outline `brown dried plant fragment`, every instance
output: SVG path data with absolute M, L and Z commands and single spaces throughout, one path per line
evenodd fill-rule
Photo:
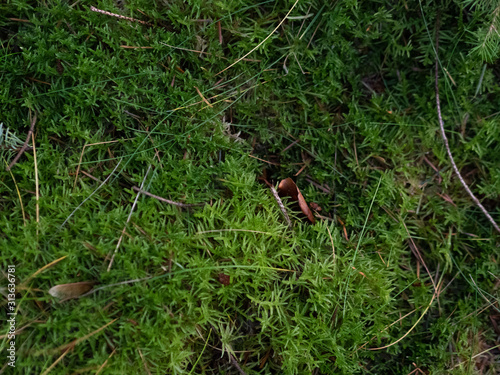
M 60 300 L 61 302 L 66 300 L 71 299 L 77 298 L 88 292 L 92 289 L 95 284 L 94 282 L 77 282 L 75 283 L 63 284 L 57 285 L 51 288 L 48 292 L 50 295 Z
M 230 283 L 230 276 L 223 273 L 220 273 L 218 276 L 218 278 L 219 282 L 225 286 L 229 285 Z
M 290 178 L 286 178 L 280 182 L 278 188 L 281 195 L 290 197 L 293 201 L 297 201 L 301 210 L 307 217 L 311 223 L 315 223 L 315 220 L 313 214 L 310 209 L 305 199 L 296 185 L 294 181 Z

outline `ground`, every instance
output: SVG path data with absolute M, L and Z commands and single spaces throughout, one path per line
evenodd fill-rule
M 444 127 L 455 162 L 465 182 L 496 223 L 500 223 L 499 37 L 500 7 L 487 1 L 398 2 L 384 1 L 224 1 L 45 1 L 10 1 L 0 5 L 0 162 L 1 334 L 2 372 L 24 374 L 496 374 L 500 370 L 499 234 L 467 192 L 454 171 L 439 129 L 435 86 L 436 61 Z M 284 179 L 293 178 L 314 216 L 314 224 L 305 217 L 292 199 L 271 192 Z M 290 226 L 279 205 L 290 217 Z

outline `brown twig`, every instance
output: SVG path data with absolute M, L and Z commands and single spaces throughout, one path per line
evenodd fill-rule
M 298 139 L 296 140 L 283 149 L 280 153 L 282 153 L 286 151 L 292 147 L 296 144 L 300 142 L 300 139 Z
M 493 218 L 487 211 L 470 189 L 467 184 L 464 180 L 455 162 L 449 146 L 449 143 L 445 131 L 444 126 L 444 122 L 442 117 L 439 94 L 438 75 L 438 65 L 439 67 L 438 59 L 439 37 L 438 31 L 436 31 L 436 50 L 435 73 L 435 81 L 436 101 L 437 111 L 441 134 L 449 158 L 453 168 L 461 183 L 471 198 L 474 202 L 481 210 L 496 230 L 500 233 L 500 228 Z
M 330 188 L 328 187 L 326 187 L 316 182 L 309 178 L 306 178 L 306 180 L 314 186 L 321 190 L 325 193 L 327 194 L 331 194 L 332 192 Z
M 408 244 L 412 252 L 420 263 L 422 263 L 429 277 L 435 291 L 437 291 L 437 286 L 433 279 L 429 270 L 421 254 L 410 233 L 404 221 L 402 219 L 401 222 L 403 225 L 408 235 L 409 241 L 408 239 Z
M 246 374 L 242 368 L 240 366 L 238 362 L 235 357 L 231 354 L 229 354 L 232 365 L 236 368 L 241 375 L 246 375 Z
M 218 21 L 217 22 L 218 31 L 219 39 L 219 44 L 222 45 L 223 43 L 222 31 L 221 24 L 220 20 Z
M 36 113 L 35 113 L 31 123 L 30 129 L 29 129 L 26 140 L 16 156 L 9 165 L 7 169 L 9 172 L 11 169 L 17 162 L 22 155 L 28 148 L 28 143 L 30 139 L 33 132 L 37 117 Z
M 149 192 L 144 190 L 137 186 L 132 186 L 131 189 L 137 192 L 147 196 L 151 197 L 160 201 L 180 207 L 189 207 L 202 206 L 206 204 L 204 203 L 192 204 L 187 204 L 173 201 L 153 194 Z M 102 181 L 92 175 L 82 170 L 80 172 L 90 178 L 97 182 L 101 182 Z M 125 184 L 121 184 L 122 186 L 126 186 Z

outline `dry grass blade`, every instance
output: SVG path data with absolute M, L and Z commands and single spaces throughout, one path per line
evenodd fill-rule
M 20 203 L 24 226 L 26 226 L 26 216 L 23 203 L 21 193 L 20 195 L 19 187 L 15 178 L 12 172 L 9 168 L 4 158 L 4 160 L 5 164 L 7 165 L 7 169 L 10 174 L 15 186 L 16 190 Z
M 385 327 L 379 332 L 381 333 L 395 324 L 396 324 L 408 316 L 412 314 L 417 311 L 420 307 L 415 309 L 414 309 L 411 311 Z M 355 350 L 357 351 L 364 348 L 367 344 L 377 338 L 377 336 L 373 336 L 370 340 L 366 342 L 358 348 Z
M 404 221 L 402 219 L 401 221 L 403 225 L 404 226 L 409 238 L 409 242 L 408 243 L 411 250 L 414 254 L 419 262 L 422 263 L 429 277 L 435 291 L 437 291 L 437 288 L 435 282 L 432 277 L 430 272 L 423 258 L 410 233 Z
M 42 373 L 42 375 L 46 375 L 62 360 L 68 353 L 71 349 L 71 347 L 69 347 L 61 356 L 57 358 L 57 360 Z
M 80 338 L 76 339 L 71 342 L 67 344 L 62 345 L 56 348 L 42 351 L 35 353 L 35 355 L 40 355 L 45 353 L 52 354 L 60 352 L 66 350 L 74 348 L 77 345 L 91 337 L 100 332 L 118 320 L 118 318 L 117 318 L 113 320 L 112 320 L 96 330 Z
M 103 370 L 107 364 L 110 358 L 115 354 L 116 350 L 117 349 L 113 349 L 112 353 L 111 353 L 105 361 L 99 368 L 96 372 L 96 374 L 94 375 L 99 375 Z
M 34 134 L 32 131 L 31 136 L 32 138 L 34 162 L 35 172 L 36 203 L 36 221 L 38 225 L 40 221 L 39 212 L 39 184 L 38 169 L 37 156 L 35 142 Z M 37 235 L 38 233 L 38 227 L 37 229 Z
M 140 355 L 141 359 L 143 362 L 144 367 L 147 374 L 150 375 L 151 375 L 151 371 L 150 371 L 146 361 L 143 355 L 141 350 L 138 347 L 138 351 Z
M 462 362 L 459 363 L 450 369 L 451 370 L 462 365 L 467 363 L 467 362 L 472 360 L 490 351 L 500 347 L 500 344 L 497 345 L 492 347 L 491 347 L 471 357 L 466 361 Z
M 96 192 L 100 190 L 100 188 L 104 186 L 109 180 L 113 175 L 116 170 L 121 163 L 121 159 L 117 164 L 113 170 L 101 184 L 81 203 L 77 206 L 65 220 L 61 225 L 58 230 L 61 230 L 74 214 L 79 210 L 81 206 L 91 198 Z
M 217 76 L 225 71 L 229 69 L 238 63 L 243 60 L 249 55 L 256 50 L 272 36 L 279 28 L 291 13 L 299 1 L 300 0 L 296 0 L 295 2 L 284 18 L 282 20 L 270 34 L 262 41 L 255 47 L 242 57 L 237 60 L 227 67 L 215 75 L 216 76 Z
M 194 86 L 194 87 L 198 94 L 202 99 L 208 106 L 213 108 L 213 106 L 203 95 L 197 86 Z
M 142 278 L 138 279 L 128 280 L 112 284 L 102 286 L 91 290 L 86 293 L 81 295 L 80 297 L 84 297 L 94 293 L 100 290 L 122 285 L 130 284 L 147 280 L 151 279 L 154 276 L 149 276 Z
M 431 307 L 434 300 L 438 294 L 438 290 L 435 290 L 432 297 L 430 302 L 420 317 L 410 329 L 401 337 L 397 340 L 393 342 L 392 343 L 382 347 L 373 348 L 369 348 L 367 349 L 373 351 L 377 350 L 380 350 L 388 348 L 396 344 L 402 340 L 412 332 L 413 330 L 420 322 L 426 314 L 430 307 Z
M 329 236 L 329 237 L 331 241 L 332 247 L 332 251 L 333 263 L 335 263 L 335 248 L 332 235 L 330 229 L 327 227 L 326 226 Z
M 214 230 L 200 231 L 195 233 L 196 235 L 210 233 L 229 232 L 242 232 L 255 233 L 262 234 L 273 235 L 273 233 L 260 231 L 254 230 L 240 229 L 236 229 L 232 228 L 230 229 L 218 229 Z
M 49 268 L 55 265 L 64 259 L 68 257 L 67 256 L 63 256 L 63 257 L 57 259 L 47 264 L 38 270 L 26 279 L 21 285 L 24 286 L 30 281 L 44 271 Z

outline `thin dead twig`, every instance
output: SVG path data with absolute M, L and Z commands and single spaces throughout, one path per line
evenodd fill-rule
M 36 150 L 34 133 L 32 131 L 31 135 L 33 147 L 34 165 L 35 171 L 36 199 L 36 220 L 38 226 L 40 222 L 39 207 L 39 181 L 38 170 L 37 155 Z M 37 234 L 38 236 L 39 229 L 37 226 Z
M 154 26 L 154 25 L 145 21 L 139 20 L 134 18 L 128 17 L 121 15 L 102 10 L 97 8 L 93 6 L 91 6 L 90 9 L 91 11 L 103 14 L 121 19 L 128 20 L 128 21 L 137 22 L 146 25 L 150 26 Z
M 58 229 L 58 231 L 62 229 L 64 226 L 75 213 L 75 212 L 79 210 L 82 205 L 86 202 L 102 187 L 106 184 L 113 175 L 116 170 L 121 163 L 121 159 L 117 164 L 113 170 L 109 175 L 88 197 L 84 199 L 82 203 L 79 204 L 65 220 Z
M 283 204 L 275 188 L 271 185 L 270 187 L 271 191 L 281 210 L 286 220 L 289 227 L 290 228 L 292 228 L 292 223 L 284 205 Z
M 404 221 L 401 218 L 401 223 L 402 223 L 408 235 L 408 240 L 407 242 L 412 252 L 415 256 L 417 258 L 417 262 L 418 262 L 422 263 L 428 275 L 431 282 L 436 293 L 438 293 L 437 286 L 431 275 L 431 274 L 419 250 L 410 233 Z
M 138 347 L 138 351 L 143 362 L 145 370 L 148 375 L 152 375 L 150 370 L 144 357 L 141 350 Z
M 206 204 L 207 203 L 187 204 L 173 201 L 162 197 L 151 193 L 145 190 L 144 190 L 137 186 L 132 186 L 131 189 L 137 192 L 147 196 L 151 197 L 160 201 L 180 207 L 189 207 L 202 206 Z M 98 179 L 92 175 L 82 170 L 80 172 L 90 178 L 97 182 L 101 182 L 102 181 Z M 124 184 L 121 185 L 125 186 Z
M 75 189 L 78 178 L 78 176 L 80 171 L 80 167 L 83 159 L 84 152 L 86 147 L 88 147 L 96 145 L 114 143 L 121 141 L 119 140 L 115 140 L 111 141 L 99 142 L 90 144 L 86 144 L 83 146 L 79 161 L 76 172 L 75 179 L 73 187 L 73 189 Z
M 84 294 L 83 294 L 77 298 L 80 298 L 85 297 L 94 293 L 101 290 L 114 287 L 117 286 L 130 284 L 148 280 L 154 277 L 152 276 L 148 276 L 146 277 L 137 279 L 129 280 L 124 281 L 112 284 L 105 285 L 101 287 L 95 288 Z
M 12 161 L 7 168 L 8 171 L 12 170 L 11 169 L 17 162 L 22 155 L 28 148 L 28 143 L 30 139 L 33 132 L 37 117 L 36 113 L 35 113 L 31 122 L 31 125 L 27 135 L 27 137 L 23 145 L 16 156 L 15 157 Z
M 121 243 L 126 230 L 128 224 L 131 218 L 133 212 L 137 204 L 138 200 L 139 197 L 141 193 L 139 191 L 136 196 L 133 204 L 120 237 L 116 247 L 114 251 L 107 269 L 108 273 L 109 272 L 111 268 L 113 263 L 119 247 Z M 151 165 L 150 165 L 141 184 L 140 191 L 143 187 L 151 168 Z
M 439 67 L 438 58 L 439 38 L 439 34 L 437 30 L 436 35 L 436 50 L 435 73 L 435 83 L 436 101 L 437 111 L 441 134 L 449 158 L 453 168 L 461 183 L 471 198 L 474 202 L 481 210 L 496 230 L 500 233 L 500 228 L 492 217 L 478 199 L 473 193 L 467 184 L 464 180 L 455 162 L 452 154 L 450 149 L 448 139 L 445 132 L 440 103 L 439 91 L 438 76 L 438 65 Z
M 44 349 L 37 351 L 33 353 L 34 356 L 47 355 L 53 355 L 67 350 L 71 350 L 79 344 L 83 342 L 102 331 L 115 322 L 120 318 L 116 318 L 97 329 L 89 333 L 84 336 L 74 340 L 68 344 L 64 344 L 56 348 L 48 349 Z
M 96 372 L 96 374 L 94 375 L 99 375 L 107 364 L 110 358 L 115 354 L 116 350 L 116 348 L 115 348 L 105 361 L 99 368 Z
M 241 375 L 246 375 L 246 374 L 242 368 L 240 366 L 238 362 L 234 356 L 235 355 L 229 354 L 232 365 L 236 368 Z
M 136 186 L 133 186 L 132 189 L 137 192 L 142 194 L 153 198 L 166 203 L 180 207 L 187 207 L 202 206 L 206 203 L 188 204 L 173 201 L 153 194 L 140 188 Z

